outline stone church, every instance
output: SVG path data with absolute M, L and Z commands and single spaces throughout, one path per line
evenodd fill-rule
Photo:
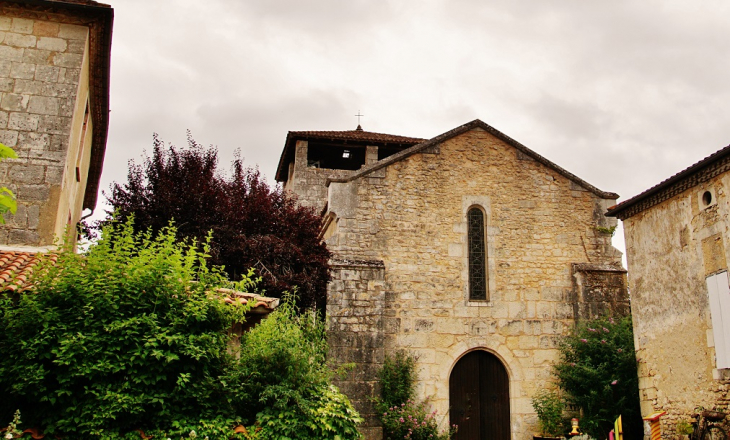
M 611 246 L 611 229 L 617 220 L 603 216 L 619 195 L 600 190 L 481 121 L 475 120 L 428 140 L 362 131 L 289 131 L 275 177 L 285 188 L 297 194 L 301 202 L 323 212 L 322 236 L 333 253 L 333 278 L 328 289 L 328 328 L 331 353 L 337 363 L 354 362 L 355 368 L 338 384 L 367 419 L 362 429 L 368 439 L 382 436 L 369 399 L 377 390 L 376 374 L 385 356 L 403 348 L 418 357 L 418 398 L 428 399 L 445 423 L 459 424 L 458 439 L 529 439 L 538 426 L 529 398 L 551 382 L 551 364 L 558 358 L 558 338 L 568 333 L 577 320 L 606 312 L 627 313 L 626 271 L 621 268 L 621 253 Z

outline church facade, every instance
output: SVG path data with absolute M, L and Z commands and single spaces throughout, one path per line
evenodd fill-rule
M 328 288 L 328 337 L 334 361 L 355 364 L 355 368 L 338 384 L 367 419 L 363 429 L 368 439 L 382 436 L 369 398 L 377 393 L 376 373 L 386 356 L 403 349 L 417 357 L 419 399 L 428 399 L 443 421 L 460 425 L 457 438 L 526 439 L 538 428 L 530 397 L 552 381 L 551 364 L 558 359 L 558 339 L 569 332 L 578 320 L 610 311 L 623 314 L 629 310 L 625 271 L 620 266 L 620 252 L 612 247 L 610 230 L 617 220 L 603 216 L 619 195 L 600 190 L 481 121 L 475 120 L 429 140 L 386 135 L 358 130 L 342 132 L 290 132 L 276 178 L 308 205 L 322 210 L 323 220 L 322 236 L 333 253 L 333 279 Z

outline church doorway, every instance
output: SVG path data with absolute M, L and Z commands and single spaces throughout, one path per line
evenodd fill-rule
M 506 369 L 500 360 L 489 352 L 478 350 L 467 353 L 456 364 L 451 373 L 449 381 L 450 423 L 458 425 L 458 431 L 455 440 L 510 440 L 509 378 Z

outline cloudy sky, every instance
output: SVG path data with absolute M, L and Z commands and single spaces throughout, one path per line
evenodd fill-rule
M 357 126 L 356 112 L 361 111 L 364 130 L 429 139 L 477 117 L 603 190 L 631 197 L 730 143 L 730 2 L 719 0 L 696 2 L 669 0 L 616 1 L 543 0 L 105 0 L 115 8 L 112 60 L 110 131 L 101 189 L 126 179 L 126 162 L 151 149 L 153 132 L 174 145 L 184 145 L 188 128 L 199 143 L 217 145 L 225 170 L 237 148 L 250 166 L 257 166 L 272 184 L 275 170 L 288 130 L 351 130 Z

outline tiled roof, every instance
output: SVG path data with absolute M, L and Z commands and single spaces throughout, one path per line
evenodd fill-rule
M 27 281 L 35 266 L 40 262 L 41 258 L 39 254 L 31 252 L 11 251 L 0 250 L 0 291 L 23 291 L 28 288 Z M 51 255 L 50 260 L 55 262 L 58 255 Z
M 64 3 L 77 4 L 86 6 L 105 7 L 111 7 L 110 5 L 97 2 L 93 0 L 47 0 L 48 2 L 53 3 Z
M 415 144 L 423 141 L 426 139 L 409 137 L 380 133 L 364 131 L 358 126 L 359 129 L 344 131 L 290 131 L 288 135 L 301 139 L 341 140 L 352 141 L 367 141 L 379 143 L 404 143 Z
M 231 304 L 237 302 L 244 305 L 251 303 L 252 307 L 247 313 L 257 315 L 270 313 L 278 306 L 279 302 L 278 298 L 265 297 L 257 294 L 237 291 L 231 289 L 219 288 L 214 291 L 221 294 L 224 296 L 223 300 L 227 303 Z
M 635 196 L 609 208 L 606 215 L 617 217 L 623 220 L 664 201 L 720 174 L 730 170 L 730 145 L 716 152 L 643 192 Z
M 26 291 L 30 286 L 26 283 L 34 269 L 42 259 L 40 254 L 35 252 L 0 250 L 0 291 Z M 243 304 L 251 303 L 252 307 L 248 314 L 267 314 L 274 310 L 279 304 L 279 299 L 267 297 L 256 294 L 237 291 L 231 289 L 219 288 L 214 291 L 220 294 L 226 303 L 232 303 L 237 302 Z M 56 263 L 58 254 L 49 254 L 51 262 Z
M 289 131 L 287 137 L 280 159 L 276 174 L 276 180 L 280 182 L 286 179 L 288 170 L 287 166 L 294 158 L 296 140 L 315 140 L 341 142 L 345 144 L 349 143 L 362 144 L 370 142 L 375 145 L 391 145 L 407 147 L 423 142 L 425 139 L 365 131 L 358 125 L 357 129 L 344 131 Z

